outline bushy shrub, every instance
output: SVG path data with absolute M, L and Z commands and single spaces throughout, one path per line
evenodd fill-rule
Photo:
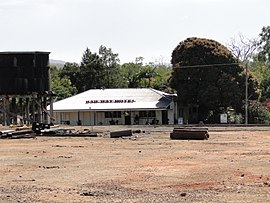
M 266 102 L 263 103 L 256 100 L 251 100 L 250 102 L 249 100 L 248 107 L 249 123 L 256 123 L 269 124 L 270 122 L 270 113 L 268 107 L 269 104 Z

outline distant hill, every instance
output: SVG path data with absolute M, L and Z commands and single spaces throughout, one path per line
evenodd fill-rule
M 58 68 L 63 68 L 63 66 L 64 66 L 66 62 L 61 60 L 58 60 L 50 59 L 50 65 L 54 65 Z

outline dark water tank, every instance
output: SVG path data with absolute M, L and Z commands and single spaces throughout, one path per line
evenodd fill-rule
M 49 90 L 49 56 L 50 52 L 0 52 L 0 95 L 12 94 L 21 95 L 30 94 L 34 92 L 37 93 L 42 94 Z

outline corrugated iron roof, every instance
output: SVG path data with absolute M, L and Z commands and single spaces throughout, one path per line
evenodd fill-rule
M 150 88 L 126 88 L 124 89 L 92 89 L 76 95 L 54 103 L 53 109 L 56 111 L 85 110 L 89 110 L 89 109 L 98 111 L 105 110 L 121 110 L 144 109 L 164 109 L 168 107 L 172 101 L 172 99 L 175 95 L 170 94 L 163 92 Z

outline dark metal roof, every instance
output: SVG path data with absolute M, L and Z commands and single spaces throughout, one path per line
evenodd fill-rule
M 5 52 L 0 52 L 0 55 L 20 55 L 31 54 L 29 55 L 36 54 L 49 54 L 52 52 L 40 51 L 3 51 Z

